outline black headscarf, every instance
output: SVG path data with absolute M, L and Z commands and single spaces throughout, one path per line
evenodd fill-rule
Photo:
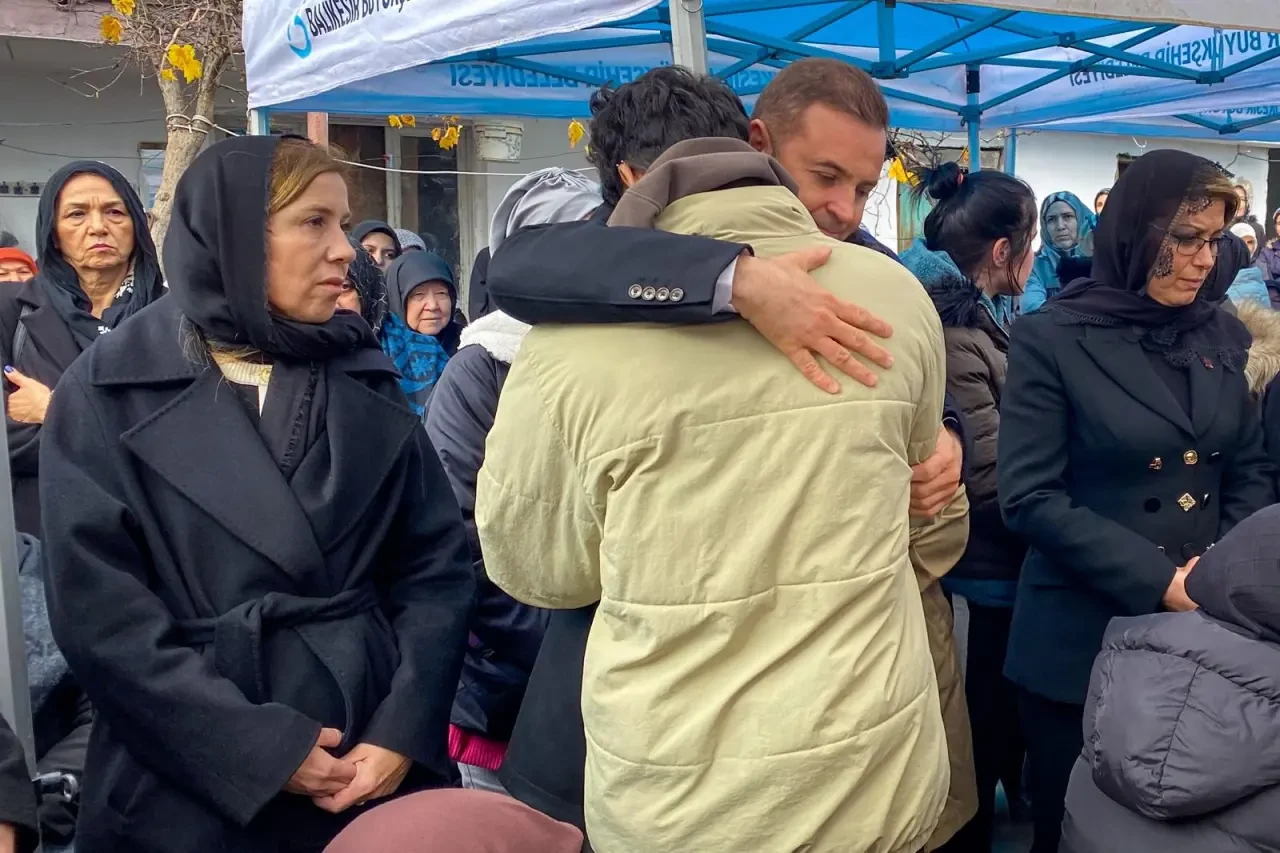
M 1218 165 L 1196 155 L 1174 150 L 1156 150 L 1134 160 L 1111 190 L 1106 215 L 1100 219 L 1095 236 L 1092 276 L 1072 282 L 1044 306 L 1065 322 L 1114 327 L 1131 326 L 1139 330 L 1139 340 L 1145 349 L 1163 354 L 1170 363 L 1183 368 L 1197 359 L 1215 359 L 1234 369 L 1242 369 L 1251 338 L 1241 323 L 1217 307 L 1231 283 L 1211 273 L 1192 304 L 1176 307 L 1161 305 L 1145 293 L 1170 228 L 1187 206 L 1199 200 L 1189 198 L 1193 186 L 1202 184 L 1210 175 L 1225 174 Z
M 368 234 L 378 232 L 386 235 L 392 239 L 397 256 L 403 252 L 403 247 L 394 229 L 385 222 L 377 220 L 367 220 L 359 223 L 352 228 L 350 234 L 359 244 Z
M 379 331 L 387 311 L 387 299 L 385 279 L 383 272 L 364 249 L 356 238 L 350 236 L 349 241 L 357 253 L 348 267 L 347 277 L 359 297 L 361 305 L 361 315 L 376 335 Z
M 377 348 L 377 341 L 360 315 L 340 311 L 324 324 L 305 323 L 284 317 L 268 309 L 266 290 L 266 232 L 271 164 L 281 136 L 244 136 L 219 141 L 201 153 L 183 175 L 177 187 L 173 213 L 164 246 L 165 264 L 174 298 L 178 300 L 186 318 L 210 340 L 226 345 L 251 347 L 277 362 L 319 362 L 362 347 Z
M 1203 555 L 1186 579 L 1186 592 L 1205 614 L 1239 628 L 1253 637 L 1275 643 L 1280 642 L 1280 505 L 1274 505 L 1261 510 L 1239 524 Z
M 322 361 L 361 349 L 379 347 L 366 321 L 354 312 L 338 311 L 323 324 L 306 323 L 281 316 L 268 307 L 266 272 L 268 207 L 271 166 L 281 137 L 251 136 L 222 140 L 202 152 L 184 174 L 177 187 L 173 214 L 163 251 L 172 291 L 186 318 L 212 344 L 250 347 L 275 363 L 258 426 L 266 446 L 287 480 L 292 477 L 304 455 L 326 434 L 327 378 Z
M 1215 265 L 1202 288 L 1207 294 L 1206 298 L 1215 299 L 1219 304 L 1227 299 L 1227 291 L 1234 283 L 1240 272 L 1251 265 L 1251 256 L 1248 248 L 1242 239 L 1228 232 L 1224 234 Z
M 442 257 L 432 252 L 410 252 L 398 257 L 387 270 L 387 294 L 390 311 L 407 324 L 406 305 L 411 291 L 419 285 L 429 281 L 440 281 L 446 285 L 451 299 L 451 319 L 444 329 L 435 336 L 449 355 L 453 355 L 457 350 L 463 325 L 459 320 L 457 288 L 452 269 Z
M 36 226 L 39 266 L 36 282 L 46 300 L 67 325 L 81 350 L 86 349 L 102 334 L 111 330 L 165 293 L 164 281 L 160 271 L 156 248 L 151 237 L 146 213 L 139 197 L 120 172 L 107 165 L 96 161 L 80 160 L 61 167 L 47 182 L 39 203 Z M 100 319 L 92 316 L 92 303 L 82 289 L 78 275 L 66 260 L 56 244 L 57 198 L 65 186 L 74 176 L 91 173 L 106 179 L 124 201 L 133 225 L 135 247 L 131 260 L 132 269 L 111 304 Z

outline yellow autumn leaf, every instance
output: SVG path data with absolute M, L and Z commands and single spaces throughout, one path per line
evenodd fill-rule
M 389 126 L 393 128 L 400 128 L 403 124 L 400 116 L 396 115 L 389 115 L 387 119 Z
M 568 126 L 568 138 L 571 148 L 575 148 L 585 135 L 585 127 L 579 120 L 573 119 Z
M 100 31 L 103 38 L 106 42 L 113 44 L 119 44 L 121 40 L 123 32 L 123 28 L 121 20 L 111 15 L 105 15 L 101 18 L 100 27 Z
M 135 0 L 111 0 L 113 8 L 119 13 L 127 17 L 132 16 L 135 10 Z
M 166 51 L 166 59 L 169 65 L 180 70 L 184 63 L 184 56 L 181 45 L 175 44 L 170 44 Z
M 416 116 L 406 114 L 401 116 L 401 119 L 405 127 L 416 128 Z
M 196 59 L 192 59 L 182 67 L 185 80 L 188 84 L 201 78 L 203 73 L 202 61 Z
M 160 70 L 160 75 L 164 80 L 171 81 L 176 81 L 176 75 L 172 69 L 167 67 Z
M 455 147 L 458 143 L 460 139 L 460 134 L 459 127 L 455 125 L 450 125 L 445 131 L 439 143 L 440 148 L 444 150 L 449 150 Z
M 431 134 L 431 138 L 438 143 L 442 139 L 443 133 L 443 128 L 437 127 L 432 129 Z
M 907 172 L 905 165 L 901 157 L 897 157 L 893 161 L 888 172 L 888 176 L 900 183 L 906 184 L 914 186 L 917 180 L 914 174 Z

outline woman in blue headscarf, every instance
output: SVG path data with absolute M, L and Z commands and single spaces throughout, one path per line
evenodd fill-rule
M 457 351 L 462 326 L 456 314 L 457 290 L 452 270 L 444 259 L 432 252 L 408 252 L 395 260 L 387 270 L 386 281 L 389 312 L 383 324 L 381 335 L 383 350 L 390 357 L 401 374 L 401 385 L 414 411 L 423 417 L 432 391 L 450 357 Z
M 1092 235 L 1098 218 L 1071 192 L 1056 192 L 1044 199 L 1040 213 L 1041 247 L 1036 256 L 1032 273 L 1020 302 L 1022 314 L 1035 311 L 1060 290 L 1063 284 L 1058 277 L 1059 262 L 1065 257 L 1084 258 L 1092 256 Z

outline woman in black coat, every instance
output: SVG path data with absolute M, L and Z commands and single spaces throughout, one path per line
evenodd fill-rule
M 1091 668 L 1111 618 L 1196 607 L 1184 590 L 1185 566 L 1239 521 L 1272 501 L 1272 485 L 1257 412 L 1242 374 L 1250 338 L 1241 323 L 1216 305 L 1231 281 L 1211 276 L 1220 239 L 1238 204 L 1228 178 L 1216 164 L 1183 152 L 1155 151 L 1135 161 L 1114 188 L 1096 234 L 1092 278 L 1076 281 L 1038 311 L 1014 323 L 1002 409 L 997 472 L 1001 508 L 1010 529 L 1031 545 L 1020 578 L 1005 672 L 1020 689 L 1020 714 L 1028 746 L 1037 853 L 1057 851 L 1067 779 L 1082 746 L 1081 721 Z
M 408 789 L 451 782 L 445 737 L 474 589 L 463 524 L 440 464 L 367 324 L 358 314 L 334 311 L 353 252 L 341 228 L 349 210 L 340 163 L 305 139 L 250 137 L 222 141 L 203 152 L 180 180 L 164 252 L 173 293 L 106 338 L 64 375 L 51 410 L 40 457 L 50 615 L 56 640 L 98 711 L 87 756 L 77 847 L 96 853 L 320 851 L 365 802 Z
M 39 204 L 36 226 L 40 260 L 40 274 L 20 286 L 0 289 L 0 351 L 5 359 L 7 432 L 17 528 L 22 532 L 40 536 L 38 461 L 41 430 L 51 393 L 64 371 L 95 341 L 166 292 L 142 203 L 124 177 L 112 167 L 93 161 L 76 161 L 58 170 L 47 182 Z

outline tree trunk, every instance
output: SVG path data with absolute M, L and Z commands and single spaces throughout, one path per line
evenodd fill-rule
M 162 251 L 172 212 L 175 192 L 179 179 L 200 152 L 213 128 L 212 121 L 219 76 L 227 58 L 226 54 L 209 53 L 204 59 L 203 77 L 199 80 L 193 113 L 188 115 L 183 83 L 157 76 L 168 117 L 166 147 L 162 176 L 151 213 L 153 218 L 151 232 L 158 250 Z

